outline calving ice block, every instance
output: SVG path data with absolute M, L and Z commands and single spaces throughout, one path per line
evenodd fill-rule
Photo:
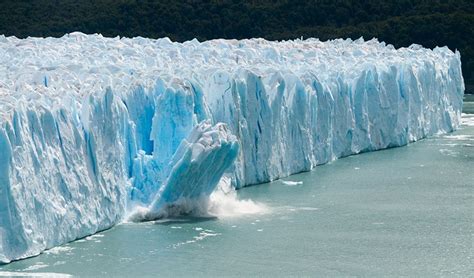
M 171 208 L 206 198 L 224 180 L 236 188 L 273 180 L 313 168 L 337 158 L 359 153 L 404 145 L 430 135 L 452 131 L 459 125 L 464 89 L 459 52 L 454 53 L 447 48 L 426 49 L 416 45 L 398 49 L 375 40 L 337 40 L 324 42 L 314 39 L 274 42 L 261 39 L 172 42 L 168 39 L 114 38 L 73 33 L 59 38 L 30 38 L 0 37 L 0 262 L 6 262 L 39 254 L 44 250 L 113 226 L 128 216 L 140 220 L 166 216 Z

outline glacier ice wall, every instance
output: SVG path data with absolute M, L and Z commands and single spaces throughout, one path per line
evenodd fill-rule
M 151 219 L 166 215 L 166 209 L 183 202 L 207 197 L 223 178 L 237 188 L 287 176 L 348 155 L 403 145 L 434 134 L 453 131 L 459 124 L 464 86 L 461 70 L 460 54 L 445 48 L 425 49 L 419 46 L 397 49 L 374 40 L 339 40 L 324 42 L 315 39 L 275 42 L 260 39 L 173 43 L 169 39 L 115 38 L 73 33 L 60 38 L 32 38 L 0 37 L 0 263 L 39 254 L 43 250 L 112 227 L 129 215 L 134 219 Z

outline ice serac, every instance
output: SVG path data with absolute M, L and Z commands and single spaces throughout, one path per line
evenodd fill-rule
M 113 97 L 110 90 L 101 97 L 91 97 L 87 99 L 87 128 L 74 124 L 75 113 L 62 108 L 52 111 L 39 107 L 24 107 L 16 110 L 0 131 L 0 146 L 2 155 L 0 161 L 0 179 L 2 188 L 0 192 L 0 247 L 3 262 L 7 262 L 11 260 L 36 255 L 45 249 L 59 245 L 76 238 L 80 238 L 110 227 L 122 219 L 125 207 L 126 196 L 123 161 L 124 149 L 120 141 L 123 136 L 126 111 L 122 103 Z
M 464 89 L 459 53 L 445 48 L 426 49 L 416 45 L 398 49 L 375 40 L 338 40 L 323 42 L 315 39 L 275 42 L 260 39 L 173 43 L 169 39 L 117 38 L 72 33 L 60 38 L 36 38 L 20 39 L 0 36 L 0 263 L 35 255 L 46 249 L 112 227 L 128 216 L 136 220 L 146 220 L 177 213 L 190 212 L 224 180 L 237 188 L 291 175 L 348 155 L 404 145 L 434 134 L 453 131 L 459 125 Z
M 152 196 L 151 201 L 146 207 L 139 206 L 135 206 L 132 210 L 129 218 L 133 220 L 151 220 L 172 215 L 191 212 L 195 209 L 196 203 L 207 197 L 213 192 L 222 176 L 235 160 L 238 154 L 239 148 L 236 137 L 231 134 L 225 124 L 220 123 L 212 127 L 209 121 L 204 121 L 194 127 L 189 136 L 181 142 L 168 165 L 167 177 L 157 192 Z

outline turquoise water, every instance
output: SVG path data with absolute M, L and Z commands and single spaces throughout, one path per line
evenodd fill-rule
M 474 114 L 474 94 L 469 94 L 471 95 L 465 95 L 464 97 L 464 101 L 463 112 L 465 113 L 469 113 Z
M 312 172 L 295 175 L 285 179 L 294 183 L 274 182 L 251 187 L 238 191 L 238 198 L 249 201 L 221 200 L 249 213 L 224 213 L 218 218 L 186 218 L 137 224 L 123 224 L 100 234 L 53 249 L 37 257 L 0 266 L 0 275 L 45 273 L 68 274 L 85 277 L 96 276 L 136 277 L 141 276 L 310 276 L 384 276 L 388 275 L 427 276 L 474 276 L 474 270 L 474 220 L 474 115 L 463 115 L 465 123 L 456 133 L 432 138 L 404 147 L 349 157 L 317 168 Z

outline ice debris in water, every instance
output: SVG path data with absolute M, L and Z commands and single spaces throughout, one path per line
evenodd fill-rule
M 282 183 L 288 186 L 292 186 L 301 185 L 303 184 L 303 181 L 288 181 L 282 180 Z
M 224 176 L 234 188 L 273 180 L 310 169 L 335 159 L 357 153 L 404 145 L 433 134 L 452 131 L 459 125 L 464 87 L 459 53 L 445 48 L 425 49 L 419 46 L 398 49 L 375 40 L 337 40 L 324 42 L 314 39 L 274 42 L 261 39 L 173 42 L 168 39 L 124 38 L 105 38 L 100 35 L 72 33 L 59 38 L 30 38 L 0 37 L 0 263 L 36 255 L 45 250 L 111 227 L 130 215 L 142 220 L 195 210 L 212 192 Z

